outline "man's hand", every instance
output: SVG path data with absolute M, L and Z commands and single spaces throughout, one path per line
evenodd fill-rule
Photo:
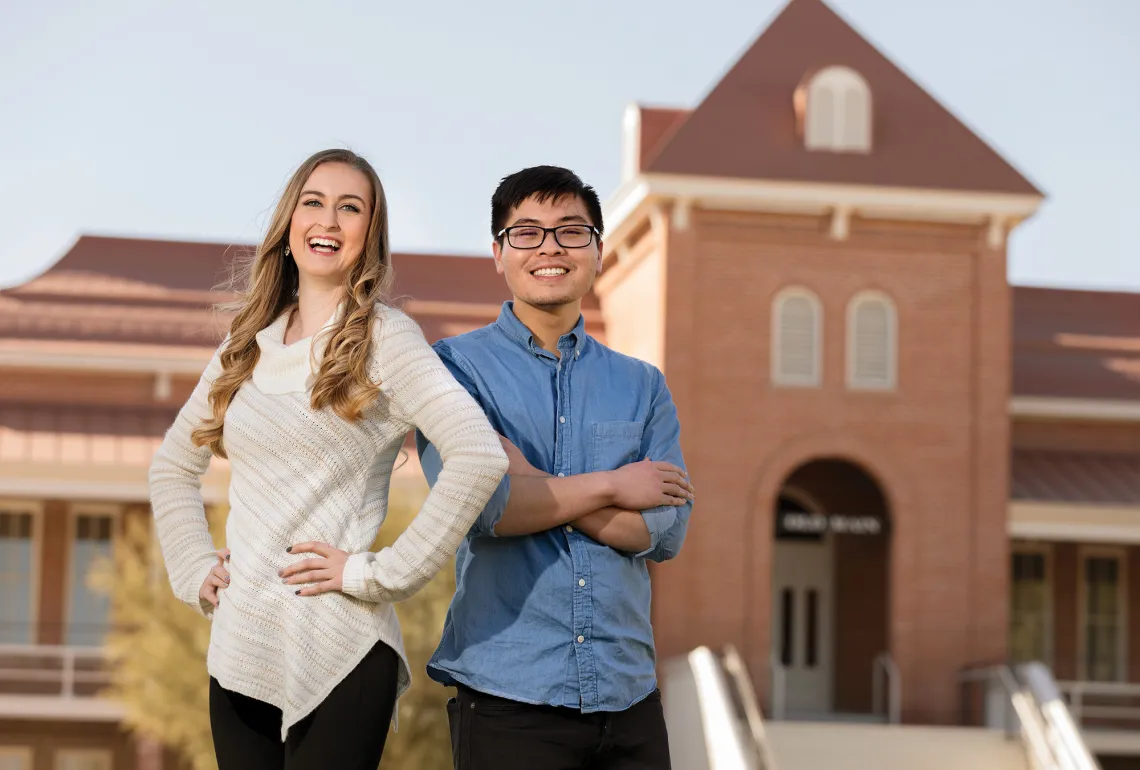
M 295 591 L 298 596 L 313 596 L 328 592 L 342 590 L 344 568 L 350 554 L 324 543 L 316 542 L 307 542 L 292 546 L 286 550 L 290 554 L 307 553 L 316 553 L 320 558 L 310 558 L 290 565 L 279 571 L 279 577 L 284 578 L 284 583 L 289 585 L 304 584 L 311 584 Z
M 545 476 L 549 475 L 535 468 L 526 458 L 522 451 L 509 440 L 500 434 L 500 441 L 507 455 L 509 462 L 508 475 L 515 476 Z
M 640 511 L 662 506 L 682 506 L 694 499 L 694 489 L 683 469 L 670 463 L 646 459 L 610 472 L 614 490 L 614 507 L 635 511 Z

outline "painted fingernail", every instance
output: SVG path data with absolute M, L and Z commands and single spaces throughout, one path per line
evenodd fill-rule
M 299 589 L 295 591 L 295 595 L 299 595 L 298 596 L 301 594 L 301 590 Z
M 231 577 L 227 576 L 224 578 L 224 582 L 228 584 L 230 583 L 230 578 Z
M 285 549 L 287 553 L 291 553 L 292 547 L 293 546 L 290 546 Z
M 229 555 L 228 553 L 225 558 L 225 561 L 228 562 L 230 561 L 231 557 L 230 553 Z

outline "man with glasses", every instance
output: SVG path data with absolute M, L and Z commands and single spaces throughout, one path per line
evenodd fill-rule
M 492 246 L 497 273 L 503 275 L 512 295 L 493 325 L 436 343 L 436 351 L 478 402 L 501 435 L 511 461 L 510 472 L 456 554 L 457 587 L 438 648 L 427 667 L 431 678 L 458 690 L 448 705 L 456 770 L 595 768 L 605 770 L 669 768 L 668 741 L 656 679 L 647 562 L 674 558 L 684 539 L 694 496 L 681 455 L 677 414 L 662 373 L 650 365 L 612 351 L 586 334 L 580 306 L 601 268 L 603 221 L 597 193 L 567 169 L 540 165 L 504 178 L 492 198 Z M 433 486 L 441 471 L 439 453 L 417 433 L 424 474 Z

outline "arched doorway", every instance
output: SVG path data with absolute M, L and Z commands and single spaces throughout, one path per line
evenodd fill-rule
M 818 459 L 800 466 L 786 478 L 775 501 L 772 570 L 772 659 L 778 670 L 772 685 L 780 688 L 785 716 L 807 718 L 834 713 L 871 713 L 874 658 L 888 649 L 888 570 L 890 551 L 890 518 L 886 498 L 876 480 L 856 464 L 840 459 Z

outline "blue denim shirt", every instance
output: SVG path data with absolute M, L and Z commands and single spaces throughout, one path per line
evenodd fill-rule
M 457 589 L 449 610 L 439 646 L 428 665 L 429 677 L 447 686 L 461 683 L 479 691 L 527 703 L 572 707 L 587 712 L 623 710 L 649 695 L 656 688 L 654 643 L 650 619 L 651 589 L 646 560 L 664 561 L 677 555 L 685 536 L 691 505 L 655 508 L 642 513 L 651 537 L 651 547 L 639 554 L 624 553 L 597 542 L 568 526 L 526 536 L 496 537 L 493 529 L 503 513 L 511 489 L 507 476 L 457 552 Z M 435 344 L 444 363 L 484 409 L 493 427 L 517 445 L 534 467 L 558 476 L 616 469 L 647 457 L 683 466 L 676 409 L 659 369 L 611 350 L 585 334 L 583 321 L 558 341 L 559 358 L 540 348 L 507 302 L 495 324 Z M 417 446 L 429 485 L 436 481 L 441 465 L 437 451 L 417 432 Z

